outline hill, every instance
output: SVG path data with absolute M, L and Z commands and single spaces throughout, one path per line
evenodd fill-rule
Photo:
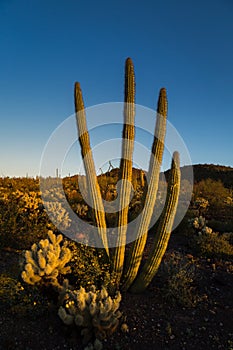
M 217 165 L 211 164 L 195 164 L 197 165 L 193 165 L 194 181 L 196 183 L 200 182 L 202 180 L 211 179 L 215 181 L 219 181 L 220 180 L 226 188 L 233 188 L 233 168 L 231 167 Z M 181 171 L 185 178 L 185 172 L 187 172 L 190 167 L 191 166 L 185 166 L 181 168 Z
M 197 183 L 202 180 L 211 179 L 215 181 L 221 181 L 226 188 L 233 188 L 233 168 L 228 166 L 224 166 L 211 164 L 196 164 L 192 166 L 193 170 L 194 178 L 194 182 Z M 108 176 L 112 178 L 117 178 L 119 173 L 119 168 L 115 168 L 104 174 L 99 175 L 98 178 L 104 176 Z M 182 178 L 189 178 L 186 174 L 190 174 L 190 165 L 181 167 Z M 137 168 L 133 168 L 133 177 L 140 178 L 141 170 Z M 78 179 L 78 175 L 71 176 L 72 180 Z M 166 178 L 168 178 L 169 172 L 171 170 L 167 170 L 165 173 Z M 146 171 L 143 172 L 146 173 Z
M 220 180 L 226 188 L 233 188 L 233 168 L 228 166 L 224 166 L 211 164 L 196 164 L 191 167 L 193 167 L 194 181 L 196 183 L 200 182 L 202 180 L 211 179 L 215 181 L 219 181 Z M 190 166 L 182 166 L 181 169 L 182 176 L 183 178 L 187 178 L 186 173 L 188 174 L 190 170 Z M 120 169 L 116 168 L 111 170 L 108 174 L 109 176 L 113 177 L 117 177 Z M 137 177 L 141 176 L 140 175 L 140 169 L 133 168 L 133 175 Z M 165 172 L 166 179 L 168 175 L 170 170 L 169 170 Z

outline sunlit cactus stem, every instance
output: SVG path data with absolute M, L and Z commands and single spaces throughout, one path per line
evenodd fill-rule
M 155 238 L 154 243 L 149 256 L 139 275 L 136 279 L 133 284 L 130 288 L 130 291 L 137 293 L 143 292 L 150 283 L 157 272 L 161 262 L 163 256 L 166 250 L 172 229 L 174 221 L 179 198 L 180 184 L 180 165 L 179 156 L 178 152 L 174 152 L 168 183 L 167 195 L 165 204 L 160 220 L 158 228 L 155 234 Z
M 142 212 L 141 217 L 137 226 L 135 229 L 136 233 L 136 239 L 132 245 L 126 263 L 123 275 L 122 284 L 123 290 L 127 290 L 133 282 L 136 277 L 141 261 L 147 238 L 148 231 L 155 204 L 157 193 L 159 180 L 160 168 L 161 166 L 164 148 L 164 143 L 166 131 L 167 105 L 167 100 L 165 87 L 160 90 L 157 108 L 157 116 L 151 155 L 148 174 L 148 183 L 147 192 L 145 197 L 144 208 Z
M 80 143 L 83 161 L 86 174 L 87 184 L 88 197 L 92 208 L 93 208 L 93 217 L 97 227 L 99 234 L 98 241 L 96 242 L 99 247 L 103 246 L 108 256 L 109 254 L 108 244 L 107 237 L 107 230 L 105 216 L 104 208 L 103 204 L 100 190 L 96 175 L 94 162 L 91 149 L 88 130 L 87 129 L 85 112 L 81 89 L 79 83 L 75 83 L 75 102 L 76 118 L 78 130 L 79 141 Z
M 141 187 L 143 187 L 144 189 L 145 183 L 144 176 L 144 172 L 141 168 L 140 173 L 140 183 Z
M 134 149 L 134 128 L 135 106 L 134 107 L 135 99 L 135 82 L 134 69 L 132 61 L 129 57 L 125 65 L 125 87 L 124 120 L 124 124 L 122 138 L 122 153 L 120 165 L 120 174 L 119 179 L 122 180 L 119 192 L 119 196 L 118 225 L 117 239 L 115 245 L 116 247 L 113 254 L 112 265 L 112 270 L 115 277 L 115 284 L 119 285 L 120 280 L 123 269 L 125 249 L 128 218 L 128 204 L 130 200 L 132 176 L 133 151 Z

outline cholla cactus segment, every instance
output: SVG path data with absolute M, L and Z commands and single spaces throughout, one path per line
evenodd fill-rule
M 25 268 L 21 275 L 24 281 L 29 284 L 33 285 L 37 283 L 50 283 L 54 285 L 58 285 L 57 278 L 58 274 L 65 274 L 70 272 L 70 267 L 65 265 L 70 261 L 71 257 L 71 252 L 65 245 L 61 246 L 60 244 L 63 238 L 61 234 L 57 236 L 51 231 L 48 231 L 48 239 L 41 240 L 38 244 L 33 244 L 30 251 L 28 249 L 25 253 L 25 259 L 26 261 Z
M 88 206 L 86 204 L 82 204 L 78 203 L 77 206 L 77 207 L 76 211 L 78 215 L 82 216 L 86 216 L 86 215 L 88 211 Z
M 119 309 L 121 299 L 121 295 L 119 291 L 116 294 L 114 298 L 110 297 L 105 287 L 100 290 L 96 290 L 95 286 L 91 286 L 90 290 L 86 291 L 82 286 L 79 290 L 67 290 L 66 293 L 63 304 L 59 309 L 58 314 L 65 324 L 75 324 L 81 331 L 83 338 L 83 343 L 86 344 L 91 341 L 94 336 L 98 339 L 101 340 L 105 338 L 110 334 L 115 331 L 119 323 L 119 319 L 121 316 Z
M 211 228 L 207 226 L 204 228 L 204 231 L 201 231 L 205 234 L 211 234 L 213 232 L 212 228 Z
M 198 199 L 197 197 L 194 203 L 195 206 L 202 209 L 206 209 L 209 205 L 209 201 L 206 199 L 202 197 L 198 197 Z
M 191 220 L 191 223 L 194 229 L 199 230 L 201 230 L 205 225 L 205 218 L 201 216 L 199 217 L 195 217 L 195 218 Z
M 64 323 L 64 324 L 68 325 L 72 325 L 74 321 L 74 316 L 67 313 L 64 308 L 60 307 L 58 311 L 58 314 L 60 318 L 61 318 Z

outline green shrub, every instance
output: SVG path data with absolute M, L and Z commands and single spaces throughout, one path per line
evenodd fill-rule
M 195 266 L 190 260 L 178 253 L 172 253 L 167 260 L 166 258 L 161 265 L 160 273 L 160 277 L 162 282 L 161 292 L 165 301 L 170 303 L 174 305 L 175 304 L 182 306 L 193 307 L 199 299 L 195 291 L 194 286 L 194 281 L 196 277 L 196 273 Z
M 99 252 L 94 248 L 68 240 L 67 245 L 72 252 L 72 257 L 69 264 L 72 270 L 72 274 L 67 276 L 70 282 L 75 288 L 79 288 L 80 286 L 87 287 L 91 285 L 95 285 L 98 289 L 103 285 L 108 287 L 110 280 L 110 267 L 108 263 L 103 262 L 103 256 L 101 256 L 101 252 Z
M 197 247 L 198 253 L 209 258 L 224 258 L 228 259 L 229 257 L 233 257 L 233 245 L 230 244 L 230 236 L 228 235 L 222 235 L 218 233 L 214 232 L 213 233 L 199 236 L 195 238 Z

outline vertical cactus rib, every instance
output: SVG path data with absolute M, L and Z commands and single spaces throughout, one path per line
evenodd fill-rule
M 148 186 L 145 198 L 144 208 L 142 212 L 140 220 L 136 228 L 137 233 L 136 238 L 131 247 L 124 269 L 122 281 L 122 289 L 127 290 L 133 282 L 136 277 L 141 261 L 147 238 L 148 230 L 156 199 L 159 180 L 160 168 L 161 166 L 164 148 L 164 143 L 166 131 L 167 105 L 167 100 L 165 87 L 160 90 L 157 108 L 157 114 L 154 138 L 150 160 L 148 175 Z
M 88 195 L 91 205 L 93 209 L 93 216 L 98 230 L 100 242 L 98 243 L 105 248 L 107 255 L 109 255 L 108 243 L 107 238 L 107 230 L 105 216 L 104 208 L 103 204 L 100 190 L 96 175 L 94 162 L 91 149 L 88 130 L 87 131 L 86 117 L 80 84 L 75 82 L 75 103 L 76 119 L 78 131 L 79 141 L 81 148 L 82 155 L 87 181 L 87 185 Z
M 130 289 L 133 293 L 138 293 L 143 292 L 150 283 L 157 272 L 161 262 L 163 256 L 166 250 L 172 229 L 177 208 L 179 195 L 180 185 L 180 167 L 179 154 L 178 152 L 174 152 L 168 184 L 167 195 L 165 204 L 160 220 L 157 232 L 155 238 L 154 243 L 149 256 L 139 275 L 135 280 L 133 284 Z
M 120 174 L 119 178 L 122 180 L 119 192 L 120 202 L 119 200 L 118 221 L 118 229 L 116 242 L 116 246 L 113 253 L 112 262 L 112 270 L 116 285 L 119 285 L 120 280 L 123 269 L 125 249 L 128 218 L 128 204 L 130 199 L 131 189 L 130 184 L 132 180 L 132 168 L 134 144 L 134 135 L 135 131 L 134 128 L 135 106 L 135 82 L 134 69 L 132 60 L 128 58 L 125 64 L 125 82 L 124 115 L 124 124 L 122 136 L 122 152 L 120 166 Z

